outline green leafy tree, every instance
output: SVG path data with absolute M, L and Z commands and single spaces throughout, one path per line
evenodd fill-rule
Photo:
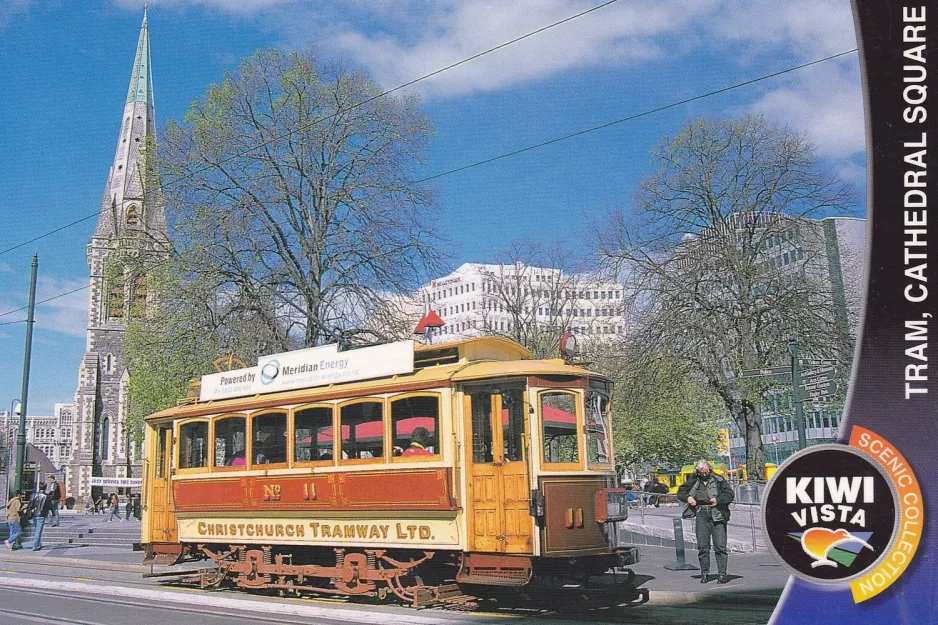
M 612 404 L 613 433 L 617 466 L 628 466 L 638 463 L 682 465 L 702 457 L 712 457 L 716 450 L 718 431 L 726 419 L 722 402 L 701 380 L 694 379 L 692 370 L 673 357 L 643 345 L 640 337 L 634 337 L 623 343 L 601 345 L 587 356 L 593 361 L 592 367 L 612 377 L 615 383 Z

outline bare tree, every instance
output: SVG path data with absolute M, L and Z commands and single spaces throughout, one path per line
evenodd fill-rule
M 432 191 L 416 179 L 431 128 L 414 98 L 383 95 L 380 86 L 364 76 L 323 66 L 310 56 L 262 50 L 243 62 L 237 75 L 230 74 L 189 109 L 183 124 L 170 123 L 161 144 L 161 162 L 178 255 L 186 265 L 190 278 L 207 282 L 224 296 L 248 306 L 262 301 L 262 310 L 248 310 L 260 322 L 309 346 L 331 341 L 352 342 L 374 340 L 374 331 L 366 329 L 366 320 L 398 294 L 412 290 L 436 265 L 438 255 L 429 226 Z
M 788 362 L 788 344 L 795 340 L 802 355 L 844 355 L 850 351 L 839 332 L 827 274 L 827 254 L 821 229 L 812 218 L 849 207 L 851 196 L 846 186 L 816 170 L 812 148 L 802 136 L 770 126 L 762 117 L 749 117 L 736 121 L 696 121 L 652 151 L 659 167 L 641 182 L 632 217 L 617 211 L 596 233 L 597 251 L 606 266 L 629 285 L 634 309 L 631 328 L 643 334 L 645 345 L 680 359 L 718 395 L 746 440 L 748 471 L 757 476 L 764 461 L 759 406 L 765 384 L 758 378 L 741 378 L 741 372 Z
M 607 299 L 604 283 L 602 304 L 584 306 L 587 291 L 599 288 L 600 284 L 594 275 L 575 271 L 580 267 L 573 255 L 561 245 L 526 242 L 515 242 L 500 256 L 498 264 L 483 266 L 483 277 L 481 305 L 473 322 L 477 331 L 483 334 L 505 337 L 525 346 L 538 358 L 556 356 L 560 337 L 569 331 L 593 336 L 597 340 L 602 338 L 598 329 L 609 331 L 611 320 L 621 313 L 621 300 Z

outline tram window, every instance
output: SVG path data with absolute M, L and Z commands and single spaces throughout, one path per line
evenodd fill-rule
M 383 401 L 367 401 L 348 405 L 341 408 L 340 418 L 341 426 L 341 459 L 362 459 L 383 458 L 384 442 Z
M 502 422 L 504 461 L 518 461 L 523 460 L 523 450 L 524 420 L 525 416 L 522 390 L 504 390 L 501 395 L 502 407 Z
M 593 392 L 588 396 L 586 410 L 586 427 L 587 461 L 589 468 L 596 464 L 609 464 L 608 421 L 608 397 L 601 393 Z
M 333 412 L 331 407 L 315 407 L 296 411 L 294 417 L 294 461 L 299 462 L 305 462 L 325 460 L 333 460 Z
M 548 463 L 579 463 L 579 450 L 578 431 L 576 413 L 576 395 L 564 392 L 550 392 L 540 394 L 543 449 L 543 462 Z
M 171 428 L 168 426 L 161 426 L 156 430 L 157 442 L 157 452 L 156 477 L 159 478 L 165 478 L 167 475 L 167 464 L 166 460 L 167 454 L 167 431 Z
M 412 457 L 439 455 L 439 425 L 440 400 L 438 396 L 412 396 L 391 401 L 391 422 L 392 442 L 395 456 Z
M 269 464 L 286 463 L 287 459 L 286 445 L 287 441 L 286 413 L 278 412 L 264 414 L 253 417 L 252 424 L 252 453 L 253 464 Z
M 245 454 L 246 440 L 246 417 L 234 416 L 217 419 L 214 423 L 214 467 L 229 466 L 246 466 Z
M 179 469 L 207 467 L 208 435 L 208 423 L 204 421 L 197 421 L 184 424 L 180 426 L 179 443 Z
M 493 435 L 491 425 L 491 396 L 487 394 L 471 395 L 472 419 L 472 429 L 473 463 L 488 463 L 493 461 Z

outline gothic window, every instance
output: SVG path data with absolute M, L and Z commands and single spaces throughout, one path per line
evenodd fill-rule
M 101 435 L 101 442 L 100 447 L 102 460 L 108 459 L 109 455 L 110 427 L 110 421 L 108 417 L 105 417 L 103 421 Z
M 138 318 L 145 316 L 146 311 L 147 289 L 147 277 L 138 277 L 134 282 L 131 315 Z
M 114 372 L 114 356 L 108 352 L 105 359 L 105 373 L 110 374 Z
M 129 228 L 134 228 L 138 227 L 139 223 L 139 214 L 136 205 L 131 205 L 128 209 L 126 219 L 126 223 Z
M 124 290 L 122 280 L 115 280 L 116 284 L 111 287 L 108 293 L 108 316 L 111 318 L 122 318 L 124 315 Z

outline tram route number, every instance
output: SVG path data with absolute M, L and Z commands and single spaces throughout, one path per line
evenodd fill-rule
M 266 502 L 279 502 L 282 498 L 282 489 L 280 484 L 265 484 L 263 487 L 263 493 L 262 500 Z M 316 487 L 315 483 L 303 483 L 303 500 L 308 501 L 315 501 L 317 498 Z

